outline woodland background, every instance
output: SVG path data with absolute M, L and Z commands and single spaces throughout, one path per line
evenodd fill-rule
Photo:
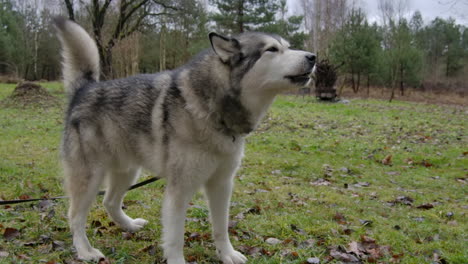
M 59 46 L 51 21 L 52 17 L 61 14 L 80 23 L 92 34 L 99 48 L 103 79 L 123 77 L 139 73 L 148 73 L 174 68 L 187 62 L 192 56 L 208 46 L 207 35 L 210 31 L 231 34 L 252 30 L 279 34 L 290 41 L 293 48 L 309 50 L 318 54 L 320 60 L 327 60 L 340 70 L 340 82 L 356 93 L 384 88 L 390 89 L 401 96 L 409 89 L 421 91 L 434 91 L 465 96 L 468 90 L 468 31 L 466 25 L 458 24 L 455 19 L 436 18 L 426 22 L 420 12 L 409 13 L 410 0 L 379 0 L 380 17 L 372 24 L 364 11 L 363 2 L 348 0 L 298 0 L 302 13 L 288 12 L 287 0 L 134 0 L 0 0 L 0 76 L 3 81 L 32 80 L 60 80 L 60 63 Z M 465 4 L 466 0 L 450 0 Z

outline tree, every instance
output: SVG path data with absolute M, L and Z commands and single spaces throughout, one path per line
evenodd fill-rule
M 88 14 L 92 21 L 92 25 L 94 36 L 100 57 L 101 65 L 101 74 L 105 80 L 114 77 L 112 70 L 112 49 L 118 41 L 122 40 L 129 36 L 136 31 L 140 30 L 147 18 L 155 16 L 167 15 L 169 11 L 179 10 L 176 7 L 169 5 L 163 0 L 140 0 L 136 1 L 126 0 L 120 0 L 115 7 L 117 10 L 117 19 L 107 40 L 104 37 L 103 31 L 107 13 L 113 8 L 112 4 L 113 0 L 107 0 L 101 1 L 97 0 L 93 0 L 86 7 Z M 70 18 L 74 18 L 74 9 L 69 7 L 73 7 L 73 0 L 64 0 L 68 10 Z
M 392 86 L 390 101 L 392 101 L 394 97 L 396 87 L 399 86 L 401 96 L 404 96 L 405 85 L 411 85 L 415 86 L 419 84 L 422 78 L 420 74 L 422 66 L 422 53 L 414 44 L 414 40 L 410 28 L 406 19 L 402 18 L 397 23 L 390 19 L 389 24 L 389 47 L 385 50 L 387 70 L 387 83 Z
M 376 70 L 375 58 L 380 50 L 380 43 L 376 25 L 370 26 L 367 21 L 365 14 L 361 9 L 352 9 L 348 15 L 343 27 L 337 34 L 330 48 L 330 55 L 332 62 L 336 65 L 343 65 L 341 70 L 350 75 L 353 90 L 356 94 L 359 91 L 361 80 L 363 76 L 367 76 L 368 84 L 371 76 Z
M 24 21 L 20 13 L 14 9 L 12 3 L 6 0 L 0 0 L 0 74 L 8 74 L 13 73 L 17 78 L 24 63 L 19 47 L 24 43 L 21 27 L 22 29 L 24 26 Z
M 448 18 L 450 19 L 435 18 L 426 28 L 424 32 L 425 34 L 425 46 L 424 48 L 430 64 L 437 65 L 444 64 L 444 75 L 446 78 L 455 76 L 463 68 L 466 63 L 464 59 L 465 51 L 463 47 L 463 38 L 464 30 L 461 26 L 456 24 L 454 19 Z M 437 77 L 437 67 L 430 72 L 430 74 Z
M 218 28 L 224 33 L 230 34 L 241 33 L 248 30 L 255 30 L 270 23 L 274 23 L 275 19 L 275 15 L 279 12 L 280 6 L 278 0 L 210 0 L 210 2 L 217 10 L 211 14 L 211 19 L 216 22 Z
M 348 12 L 349 2 L 348 0 L 302 0 L 299 2 L 304 13 L 304 25 L 305 29 L 308 34 L 308 39 L 306 43 L 307 49 L 316 52 L 321 58 L 328 58 L 328 49 L 337 32 L 343 27 Z
M 307 35 L 300 30 L 303 20 L 303 16 L 291 16 L 286 18 L 287 8 L 287 4 L 286 0 L 280 0 L 280 17 L 279 19 L 261 26 L 256 29 L 259 31 L 273 33 L 281 36 L 286 39 L 290 42 L 292 48 L 299 49 L 304 49 L 304 45 Z

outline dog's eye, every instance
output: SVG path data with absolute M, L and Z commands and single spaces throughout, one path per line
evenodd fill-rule
M 278 48 L 274 47 L 269 47 L 271 48 L 266 49 L 266 52 L 278 52 L 279 51 Z

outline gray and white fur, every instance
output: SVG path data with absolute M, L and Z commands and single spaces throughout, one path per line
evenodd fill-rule
M 105 256 L 99 250 L 92 247 L 88 240 L 85 229 L 87 216 L 101 184 L 105 183 L 106 193 L 103 203 L 113 221 L 129 232 L 135 232 L 144 227 L 147 221 L 141 218 L 131 218 L 122 211 L 122 202 L 126 191 L 138 178 L 141 168 L 147 169 L 159 176 L 167 179 L 162 211 L 162 247 L 168 264 L 185 264 L 183 252 L 186 209 L 193 194 L 200 188 L 204 189 L 209 206 L 214 239 L 218 256 L 224 264 L 238 264 L 246 262 L 246 257 L 234 249 L 228 237 L 228 215 L 234 176 L 243 155 L 245 137 L 256 128 L 277 94 L 289 89 L 306 85 L 310 82 L 309 76 L 315 63 L 315 57 L 312 53 L 290 49 L 287 41 L 278 36 L 261 33 L 244 33 L 234 37 L 226 37 L 210 32 L 211 48 L 202 52 L 185 65 L 174 70 L 151 74 L 144 74 L 122 79 L 99 82 L 99 59 L 97 47 L 91 37 L 77 24 L 63 18 L 56 18 L 55 23 L 62 46 L 64 84 L 69 97 L 69 101 L 61 147 L 61 154 L 65 177 L 65 187 L 70 197 L 69 222 L 78 258 L 86 260 L 97 260 Z

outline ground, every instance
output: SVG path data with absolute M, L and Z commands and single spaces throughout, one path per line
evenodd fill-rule
M 468 124 L 467 120 L 468 108 L 462 106 L 436 105 L 397 101 L 390 103 L 380 100 L 351 99 L 348 104 L 336 103 L 320 103 L 311 97 L 279 96 L 259 130 L 248 138 L 246 152 L 242 167 L 237 174 L 231 209 L 231 236 L 234 246 L 246 254 L 250 263 L 341 263 L 467 263 L 467 222 Z M 50 93 L 63 103 L 57 104 L 14 107 L 0 103 L 0 200 L 58 196 L 63 194 L 58 148 L 63 124 L 64 98 L 62 87 L 59 83 L 43 83 Z M 66 200 L 60 200 L 3 206 L 0 211 L 0 263 L 83 263 L 74 259 L 70 236 L 66 221 Z M 164 182 L 160 181 L 129 192 L 125 201 L 126 210 L 132 217 L 144 217 L 151 222 L 140 232 L 133 234 L 123 232 L 107 218 L 100 197 L 90 215 L 88 233 L 93 244 L 109 257 L 111 263 L 161 263 L 160 234 L 160 210 Z M 187 218 L 185 255 L 191 263 L 218 263 L 211 238 L 207 206 L 199 193 L 192 201 Z M 9 96 L 15 85 L 0 85 L 0 101 Z M 145 172 L 144 178 L 152 176 Z

